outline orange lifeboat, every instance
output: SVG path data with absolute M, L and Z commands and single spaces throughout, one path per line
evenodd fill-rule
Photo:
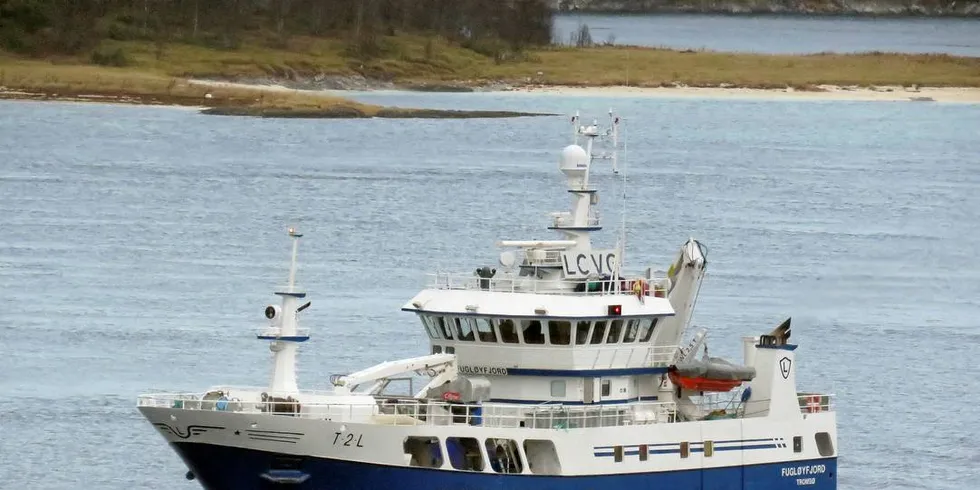
M 677 372 L 668 372 L 668 376 L 673 384 L 687 390 L 696 391 L 719 392 L 727 392 L 742 385 L 743 380 L 737 380 L 713 379 L 702 377 L 686 377 L 678 375 Z
M 719 358 L 708 358 L 704 360 L 686 362 L 673 365 L 668 368 L 668 377 L 674 385 L 686 390 L 714 392 L 727 392 L 742 385 L 744 381 L 751 381 L 755 376 L 755 369 L 750 367 L 736 365 Z

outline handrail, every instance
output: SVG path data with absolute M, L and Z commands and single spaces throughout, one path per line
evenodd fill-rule
M 372 403 L 357 404 L 322 401 L 313 400 L 277 398 L 273 401 L 264 402 L 255 398 L 256 392 L 241 393 L 241 398 L 230 396 L 216 397 L 197 393 L 162 393 L 140 395 L 137 406 L 197 411 L 218 411 L 335 420 L 383 425 L 444 425 L 457 424 L 499 428 L 530 429 L 569 429 L 664 423 L 675 421 L 676 405 L 671 402 L 642 402 L 612 405 L 532 405 L 497 403 L 465 404 L 428 400 L 382 398 Z
M 629 283 L 638 277 L 626 276 L 619 279 L 579 281 L 566 281 L 559 279 L 541 279 L 525 276 L 519 276 L 484 278 L 470 274 L 458 273 L 430 273 L 430 288 L 442 290 L 478 290 L 494 292 L 526 293 L 539 294 L 586 296 L 598 295 L 603 296 L 613 295 L 632 296 L 637 295 L 632 290 Z M 647 296 L 652 297 L 660 292 L 654 288 L 654 280 L 649 280 Z M 585 289 L 579 292 L 578 288 Z

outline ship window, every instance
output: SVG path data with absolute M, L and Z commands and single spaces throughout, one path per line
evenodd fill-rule
M 834 452 L 834 447 L 833 442 L 828 432 L 818 432 L 815 436 L 816 443 L 820 456 L 825 457 L 833 456 Z
M 453 338 L 449 324 L 448 326 L 444 317 L 438 316 L 440 317 L 434 317 L 435 322 L 439 329 L 445 339 L 452 340 Z
M 639 459 L 640 461 L 644 461 L 648 460 L 649 451 L 648 449 L 648 445 L 644 444 L 640 445 L 639 446 Z
M 705 441 L 704 444 L 704 453 L 705 457 L 711 457 L 713 454 L 713 441 Z
M 794 436 L 793 441 L 793 449 L 795 453 L 801 453 L 803 449 L 802 444 L 802 437 L 800 436 Z
M 622 462 L 624 453 L 623 448 L 622 446 L 615 446 L 614 449 L 614 458 L 615 462 Z
M 502 343 L 519 343 L 519 338 L 517 330 L 513 320 L 509 319 L 500 320 L 499 326 L 500 336 Z
M 567 321 L 553 321 L 549 321 L 549 335 L 551 344 L 556 345 L 569 345 L 571 341 L 571 323 Z
M 409 465 L 418 467 L 439 468 L 443 466 L 443 458 L 440 446 L 439 441 L 436 437 L 427 437 L 411 436 L 406 438 L 403 444 L 403 448 L 405 455 L 409 456 Z
M 606 397 L 610 396 L 611 390 L 611 384 L 610 380 L 602 380 L 601 389 L 601 396 Z
M 562 380 L 552 380 L 551 383 L 551 397 L 564 398 L 566 395 L 566 381 Z
M 453 346 L 447 346 L 444 348 L 444 352 L 447 354 L 455 354 L 455 347 Z
M 433 345 L 432 348 L 432 354 L 438 354 L 442 353 L 442 346 L 438 345 Z
M 619 342 L 623 328 L 623 320 L 615 320 L 611 322 L 606 342 L 611 344 Z
M 477 318 L 475 321 L 478 335 L 481 342 L 488 342 L 493 343 L 497 342 L 496 335 L 489 319 L 483 318 Z
M 468 321 L 464 318 L 453 318 L 453 322 L 455 326 L 458 340 L 465 341 L 473 341 L 475 338 L 472 327 Z
M 435 339 L 441 339 L 438 329 L 435 324 L 433 318 L 426 316 L 420 316 L 430 338 Z
M 536 320 L 522 320 L 522 326 L 524 342 L 526 344 L 545 344 L 545 334 L 540 321 Z
M 589 338 L 589 333 L 591 325 L 591 322 L 587 321 L 580 321 L 577 323 L 576 334 L 576 339 L 575 341 L 576 345 L 583 345 L 587 343 Z
M 519 449 L 515 441 L 508 439 L 491 439 L 486 440 L 485 445 L 491 469 L 497 473 L 505 473 L 510 474 L 523 472 L 523 466 Z
M 472 438 L 466 438 L 450 437 L 446 439 L 446 447 L 448 456 L 452 467 L 458 470 L 469 471 L 482 471 L 484 466 L 483 461 L 483 457 L 477 440 Z
M 626 330 L 623 341 L 625 343 L 630 343 L 636 340 L 639 328 L 639 320 L 630 320 L 627 324 Z
M 690 449 L 689 442 L 685 441 L 680 443 L 680 457 L 683 458 L 687 458 L 689 457 Z
M 606 321 L 597 321 L 593 330 L 591 339 L 590 344 L 600 344 L 604 336 L 606 328 Z
M 658 319 L 655 318 L 651 320 L 645 319 L 640 321 L 640 325 L 639 342 L 648 342 L 651 338 Z
M 556 475 L 561 475 L 561 467 L 553 441 L 547 440 L 529 440 L 524 440 L 524 448 L 528 464 L 528 468 L 533 474 Z

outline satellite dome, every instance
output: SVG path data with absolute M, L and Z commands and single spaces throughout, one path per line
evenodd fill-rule
M 573 144 L 565 147 L 562 151 L 559 166 L 561 170 L 584 170 L 588 168 L 589 162 L 589 157 L 585 150 L 581 146 Z

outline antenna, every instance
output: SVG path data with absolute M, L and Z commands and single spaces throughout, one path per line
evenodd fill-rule
M 619 172 L 617 164 L 618 162 L 617 154 L 618 148 L 618 132 L 619 118 L 614 115 L 612 108 L 609 108 L 609 115 L 611 122 L 612 139 L 613 143 L 612 158 L 612 167 L 614 174 L 618 174 Z
M 573 138 L 573 144 L 578 145 L 578 137 L 580 133 L 578 126 L 578 122 L 580 118 L 579 111 L 576 111 L 575 115 L 571 119 L 572 130 Z
M 288 281 L 288 292 L 295 292 L 295 279 L 297 260 L 298 244 L 299 240 L 303 235 L 295 230 L 295 228 L 291 227 L 287 230 L 289 235 L 293 240 L 293 244 Z
M 621 236 L 620 263 L 624 262 L 626 243 L 626 233 L 627 189 L 627 182 L 626 173 L 625 170 L 622 174 L 623 194 L 622 218 L 621 227 Z M 614 142 L 616 142 L 618 133 L 619 117 L 616 117 L 614 121 L 614 129 L 613 134 L 614 138 Z M 627 142 L 626 133 L 624 133 L 624 139 L 623 143 L 624 149 L 624 159 L 627 158 Z M 616 169 L 615 164 L 616 160 L 614 155 L 614 170 Z M 609 111 L 612 115 L 612 110 Z

